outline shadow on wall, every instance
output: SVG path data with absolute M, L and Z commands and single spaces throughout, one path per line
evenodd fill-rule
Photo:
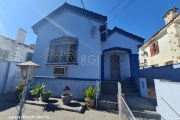
M 154 67 L 150 66 L 142 68 L 140 68 L 140 76 L 144 78 L 146 78 L 147 82 L 153 84 L 154 84 L 154 79 L 162 79 L 171 80 L 173 82 L 180 82 L 180 64 L 175 64 L 173 65 L 164 66 L 158 67 Z

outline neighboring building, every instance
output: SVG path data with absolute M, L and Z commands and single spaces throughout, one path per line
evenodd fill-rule
M 178 12 L 178 8 L 173 8 L 169 10 L 168 11 L 163 17 L 165 21 L 165 26 L 162 28 L 149 39 L 143 46 L 139 48 L 139 57 L 140 65 L 141 67 L 146 66 L 154 65 L 155 66 L 161 66 L 168 65 L 176 63 L 180 63 L 180 15 Z
M 39 69 L 33 83 L 42 82 L 46 84 L 48 89 L 52 90 L 52 96 L 60 97 L 63 92 L 63 88 L 67 85 L 71 88 L 71 92 L 74 99 L 82 99 L 83 97 L 80 91 L 84 91 L 90 84 L 95 85 L 97 79 L 102 81 L 107 80 L 131 80 L 135 78 L 139 78 L 138 46 L 143 44 L 144 39 L 116 27 L 112 30 L 109 30 L 107 26 L 107 17 L 81 8 L 64 3 L 63 5 L 51 13 L 33 26 L 32 28 L 37 37 L 35 50 L 32 61 L 43 66 Z
M 0 35 L 0 60 L 7 61 L 23 62 L 27 61 L 32 60 L 32 56 L 33 56 L 34 49 L 28 45 L 24 44 L 25 40 L 25 37 L 27 32 L 24 30 L 20 28 L 18 31 L 17 35 L 16 40 L 11 39 L 7 37 Z

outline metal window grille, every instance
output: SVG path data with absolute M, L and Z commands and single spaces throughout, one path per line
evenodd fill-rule
M 49 50 L 48 62 L 46 63 L 51 64 L 68 65 L 76 65 L 77 63 L 77 52 L 78 44 L 78 40 L 77 38 L 69 37 L 63 37 L 52 41 L 51 43 L 50 52 Z

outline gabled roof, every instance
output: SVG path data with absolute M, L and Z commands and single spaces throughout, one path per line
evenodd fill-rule
M 103 23 L 107 21 L 107 17 L 100 14 L 95 13 L 91 11 L 83 9 L 84 8 L 80 8 L 76 6 L 71 5 L 65 2 L 65 3 L 54 11 L 38 22 L 32 26 L 32 29 L 35 29 L 45 22 L 49 20 L 47 19 L 49 19 L 57 14 L 63 10 L 68 10 L 72 12 L 77 13 L 84 16 L 88 16 L 90 18 Z
M 143 46 L 147 44 L 148 43 L 154 39 L 152 38 L 154 38 L 158 35 L 159 35 L 160 32 L 169 25 L 178 17 L 180 16 L 180 14 L 177 14 L 169 23 L 164 26 L 158 31 L 153 35 L 152 36 L 149 40 L 145 42 Z
M 114 30 L 109 30 L 108 28 L 108 38 L 110 36 L 115 32 L 116 32 L 123 35 L 131 38 L 139 42 L 143 43 L 145 39 L 133 34 L 126 31 L 122 29 L 116 27 L 114 28 L 112 29 Z

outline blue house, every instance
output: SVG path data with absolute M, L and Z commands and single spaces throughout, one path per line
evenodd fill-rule
M 138 36 L 134 35 L 119 28 L 115 27 L 112 30 L 108 29 L 107 21 L 107 17 L 69 4 L 64 2 L 64 4 L 44 18 L 31 27 L 37 36 L 36 45 L 32 61 L 42 66 L 37 72 L 34 83 L 35 85 L 38 82 L 45 83 L 48 89 L 52 90 L 52 96 L 59 97 L 63 94 L 63 89 L 67 84 L 70 88 L 70 91 L 73 95 L 73 99 L 83 99 L 83 96 L 80 91 L 84 91 L 90 84 L 96 85 L 96 81 L 102 82 L 107 80 L 112 81 L 116 80 L 121 81 L 131 80 L 135 78 L 139 78 L 138 46 L 143 45 L 144 39 Z

